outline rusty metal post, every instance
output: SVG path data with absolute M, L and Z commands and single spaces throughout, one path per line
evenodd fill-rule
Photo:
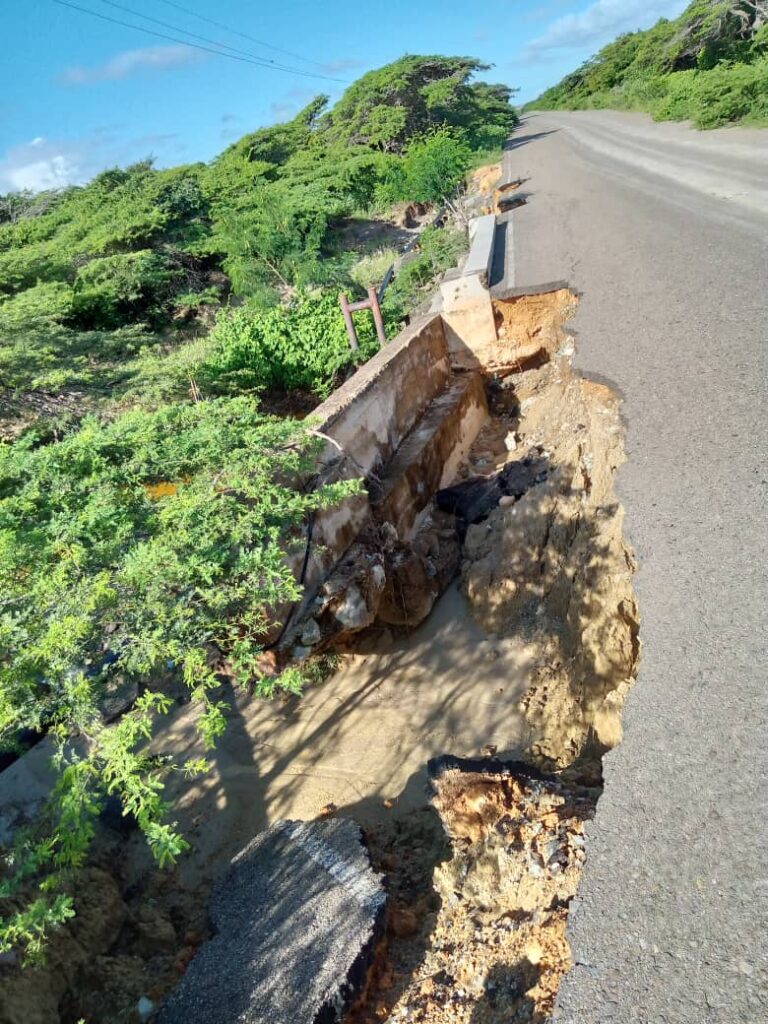
M 369 300 L 376 328 L 376 331 L 379 342 L 382 347 L 387 344 L 387 339 L 382 315 L 376 288 L 370 287 L 368 291 Z
M 344 317 L 349 338 L 350 347 L 354 351 L 360 349 L 349 302 L 345 293 L 341 293 L 339 297 L 340 306 Z

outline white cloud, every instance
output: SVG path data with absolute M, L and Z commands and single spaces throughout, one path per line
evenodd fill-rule
M 12 148 L 0 162 L 0 193 L 28 189 L 34 191 L 59 188 L 84 181 L 78 154 L 59 145 L 48 143 L 43 137 L 36 137 L 28 143 Z
M 186 64 L 200 59 L 201 53 L 191 47 L 184 45 L 161 46 L 161 45 L 126 51 L 118 54 L 101 65 L 93 67 L 84 67 L 78 66 L 67 69 L 60 78 L 64 83 L 70 85 L 81 85 L 104 81 L 121 80 L 144 70 L 161 70 Z
M 83 184 L 106 167 L 126 165 L 151 154 L 155 149 L 175 154 L 181 148 L 176 133 L 146 135 L 121 141 L 107 130 L 96 130 L 90 136 L 65 140 L 50 140 L 38 136 L 27 142 L 9 149 L 0 159 L 0 194 L 27 189 L 34 191 L 62 188 L 71 185 Z
M 528 43 L 524 50 L 527 56 L 555 50 L 566 50 L 588 46 L 597 47 L 624 32 L 647 28 L 663 17 L 676 17 L 687 5 L 687 0 L 597 0 L 581 12 L 565 15 L 553 21 L 542 35 Z

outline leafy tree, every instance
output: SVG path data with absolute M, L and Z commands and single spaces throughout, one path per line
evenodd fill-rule
M 488 71 L 488 66 L 471 57 L 406 56 L 395 62 L 365 75 L 352 85 L 327 116 L 327 125 L 332 135 L 355 144 L 369 145 L 390 152 L 400 152 L 411 137 L 423 134 L 433 127 L 444 126 L 467 128 L 494 125 L 509 133 L 518 121 L 510 103 L 512 90 L 504 86 L 470 82 L 475 73 Z

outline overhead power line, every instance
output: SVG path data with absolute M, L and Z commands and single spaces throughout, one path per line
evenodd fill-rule
M 196 43 L 138 25 L 83 7 L 68 0 L 52 0 L 56 4 L 76 10 L 107 22 L 129 28 L 157 38 L 166 40 L 219 56 L 260 67 L 276 70 L 307 78 L 319 78 L 344 84 L 349 84 L 343 80 L 331 76 L 299 69 L 280 64 L 267 58 L 261 57 L 212 41 L 210 46 Z M 196 35 L 174 27 L 174 31 L 180 31 L 191 36 Z
M 272 58 L 253 53 L 188 30 L 178 25 L 161 20 L 114 0 L 99 0 L 103 4 L 175 32 L 185 35 L 211 46 L 265 63 L 283 70 L 295 70 L 304 76 L 309 73 L 298 69 L 294 69 L 287 65 L 279 63 Z
M 230 27 L 171 0 L 159 0 L 163 3 L 182 12 L 238 37 L 308 64 L 323 68 L 323 64 L 286 49 L 281 48 L 239 30 Z

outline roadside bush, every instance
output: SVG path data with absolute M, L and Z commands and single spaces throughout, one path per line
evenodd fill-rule
M 22 728 L 48 730 L 57 743 L 58 784 L 37 829 L 21 837 L 0 876 L 0 951 L 19 944 L 34 956 L 47 928 L 71 916 L 71 901 L 63 890 L 70 872 L 84 862 L 104 795 L 115 794 L 138 823 L 160 865 L 171 862 L 187 846 L 170 821 L 162 793 L 168 771 L 200 772 L 206 762 L 159 763 L 145 751 L 157 718 L 174 703 L 159 690 L 146 689 L 118 723 L 109 727 L 102 718 L 99 700 L 116 673 L 146 686 L 170 673 L 179 673 L 200 709 L 198 727 L 207 747 L 225 730 L 224 706 L 217 697 L 218 671 L 225 671 L 238 684 L 259 684 L 258 644 L 273 624 L 274 609 L 299 597 L 300 591 L 286 560 L 293 531 L 312 510 L 335 503 L 358 487 L 346 481 L 307 494 L 289 483 L 313 468 L 318 444 L 299 423 L 261 416 L 253 399 L 240 397 L 165 407 L 153 413 L 134 410 L 105 425 L 92 417 L 58 442 L 39 446 L 32 437 L 0 447 L 0 684 L 0 745 Z M 279 681 L 295 690 L 296 671 Z
M 358 316 L 356 320 L 360 349 L 355 353 L 350 348 L 344 321 L 336 294 L 326 294 L 319 297 L 303 295 L 290 305 L 265 308 L 248 306 L 221 312 L 211 336 L 212 353 L 201 370 L 201 377 L 210 386 L 227 390 L 276 389 L 280 390 L 309 389 L 323 396 L 333 387 L 343 369 L 368 358 L 378 347 L 371 314 Z
M 460 136 L 445 128 L 434 131 L 410 144 L 403 159 L 389 167 L 388 175 L 378 191 L 378 201 L 385 204 L 403 200 L 429 203 L 437 202 L 453 193 L 463 181 L 472 161 L 472 152 Z
M 751 64 L 720 64 L 709 70 L 691 70 L 664 76 L 665 94 L 653 107 L 653 116 L 659 120 L 691 118 L 698 128 L 713 128 L 738 120 L 760 120 L 768 118 L 768 60 L 763 59 Z

